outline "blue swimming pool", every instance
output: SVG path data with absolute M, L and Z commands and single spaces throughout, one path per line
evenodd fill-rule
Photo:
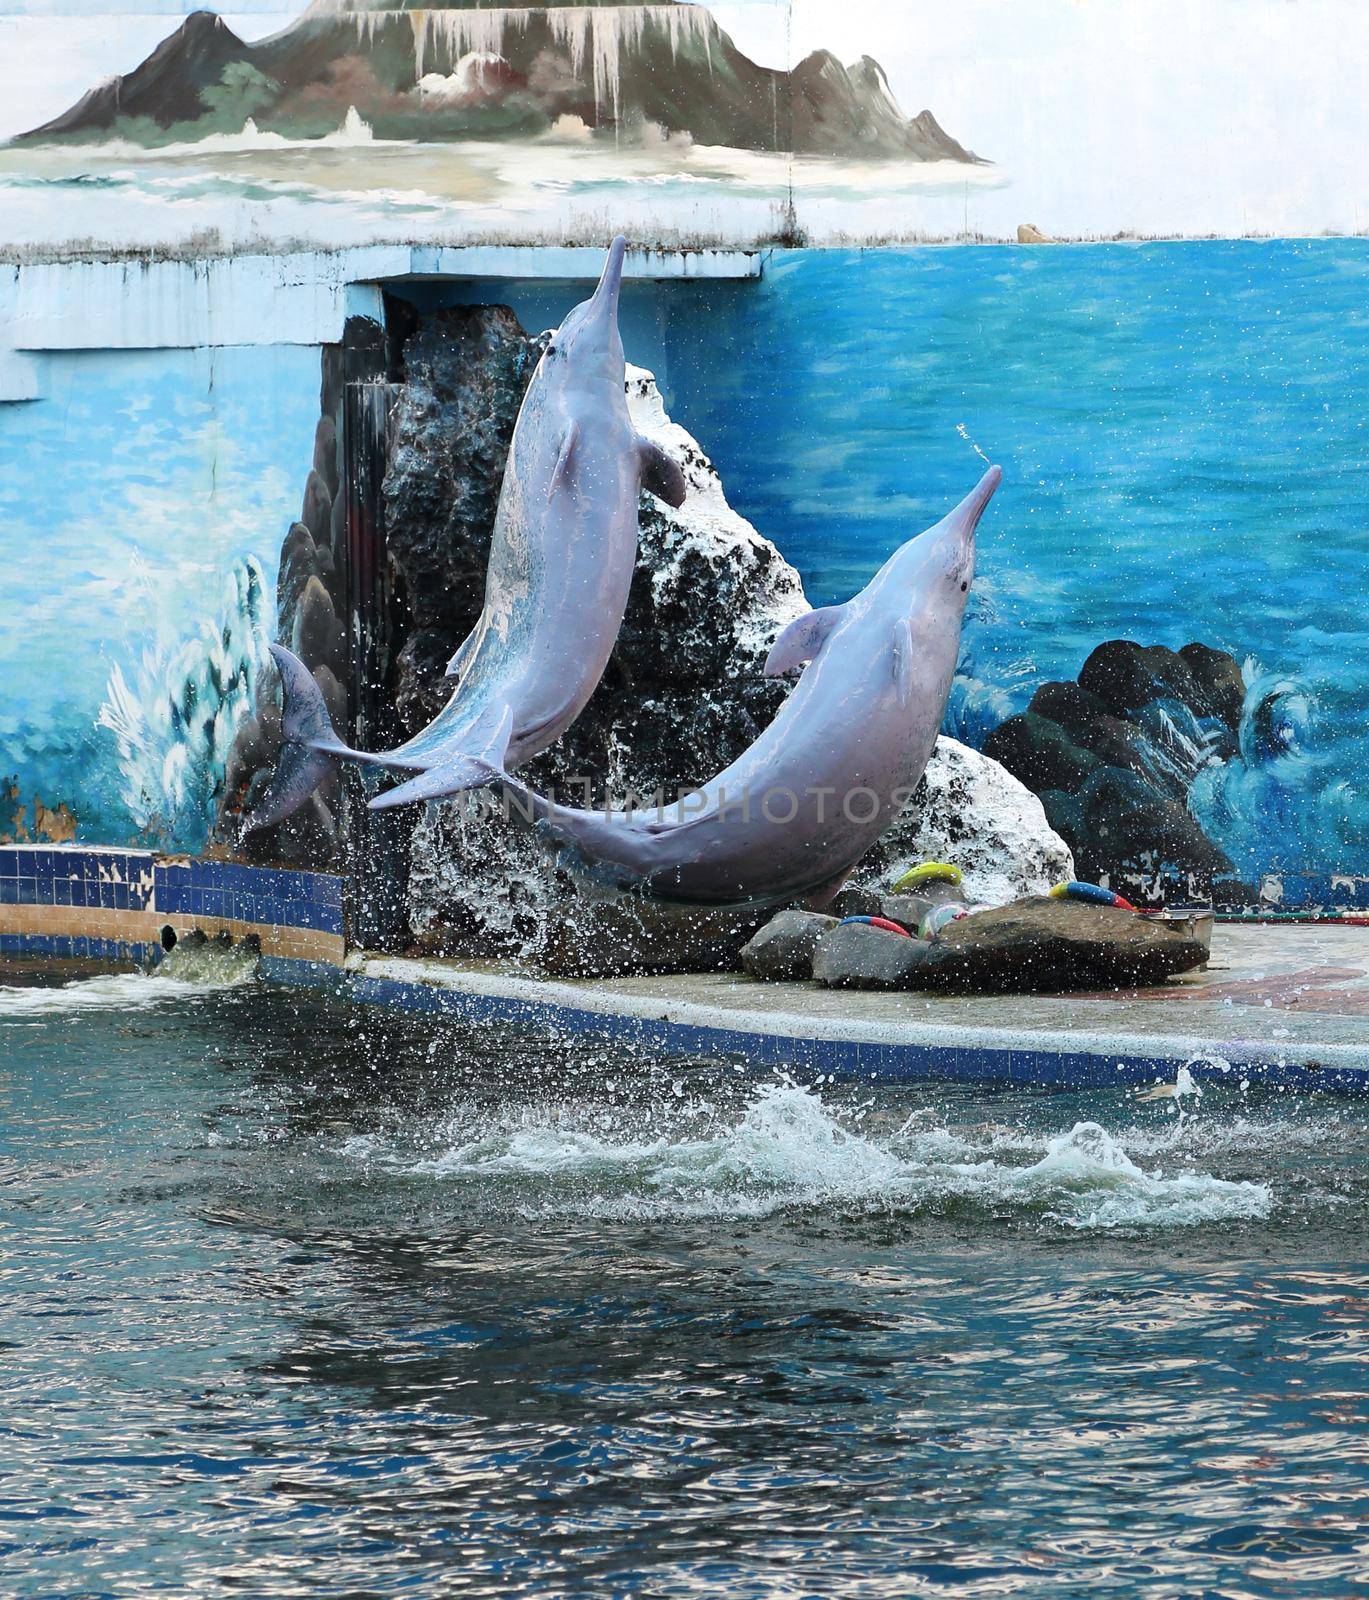
M 754 1079 L 735 1062 L 635 1057 L 519 1031 L 464 1031 L 436 1018 L 392 1016 L 312 995 L 124 976 L 58 989 L 0 988 L 0 1566 L 15 1596 L 170 1594 L 572 1596 L 988 1596 L 1350 1595 L 1369 1560 L 1369 1456 L 1364 1449 L 1369 1136 L 1353 1104 L 1212 1088 L 1200 1099 Z

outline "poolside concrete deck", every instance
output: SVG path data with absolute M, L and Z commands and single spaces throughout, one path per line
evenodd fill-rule
M 1056 1083 L 1152 1082 L 1197 1059 L 1197 1073 L 1369 1093 L 1369 928 L 1354 925 L 1218 924 L 1208 969 L 1156 989 L 1063 996 L 954 997 L 822 990 L 811 984 L 762 984 L 732 973 L 587 980 L 548 980 L 510 964 L 352 954 L 347 961 L 341 984 L 361 1001 L 604 1036 L 689 1053 L 738 1053 L 762 1066 L 787 1065 L 875 1077 L 1007 1078 Z M 311 981 L 284 963 L 267 963 L 269 974 L 285 981 Z

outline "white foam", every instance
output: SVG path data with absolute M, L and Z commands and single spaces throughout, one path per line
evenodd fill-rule
M 341 1155 L 417 1176 L 479 1184 L 513 1180 L 516 1210 L 532 1216 L 573 1215 L 616 1220 L 759 1217 L 790 1209 L 822 1209 L 853 1213 L 909 1213 L 960 1208 L 1008 1208 L 1080 1230 L 1185 1226 L 1267 1217 L 1274 1201 L 1267 1185 L 1223 1180 L 1198 1171 L 1147 1172 L 1097 1123 L 1084 1122 L 1057 1136 L 1033 1140 L 1035 1160 L 1023 1165 L 1004 1161 L 1002 1130 L 989 1128 L 969 1137 L 912 1118 L 887 1139 L 857 1131 L 858 1114 L 833 1112 L 813 1090 L 785 1083 L 760 1088 L 739 1119 L 688 1137 L 675 1129 L 602 1127 L 586 1109 L 532 1110 L 452 1126 L 447 1148 L 416 1157 L 374 1136 L 347 1141 Z
M 150 975 L 139 972 L 95 977 L 55 986 L 0 986 L 0 1022 L 96 1011 L 137 1011 L 210 993 L 252 981 L 256 964 L 239 960 L 226 972 L 200 978 L 183 978 L 161 972 Z

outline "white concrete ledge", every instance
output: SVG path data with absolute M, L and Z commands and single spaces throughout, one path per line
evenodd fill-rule
M 336 988 L 364 1004 L 453 1016 L 470 1025 L 532 1028 L 552 1038 L 580 1035 L 683 1056 L 733 1055 L 756 1071 L 803 1070 L 870 1079 L 1014 1081 L 1077 1087 L 1172 1083 L 1182 1065 L 1197 1079 L 1238 1089 L 1252 1083 L 1353 1094 L 1369 1093 L 1369 1028 L 1361 1017 L 1305 1017 L 1280 1040 L 1265 1010 L 1209 1005 L 1176 989 L 1173 1000 L 1070 996 L 935 997 L 822 990 L 811 984 L 759 984 L 731 974 L 586 980 L 543 979 L 505 963 L 391 957 L 353 951 L 341 970 L 302 963 L 265 961 L 265 975 L 278 982 Z
M 43 366 L 40 358 L 0 347 L 0 403 L 31 401 L 43 397 Z M 1 338 L 5 330 L 0 330 Z
M 378 303 L 378 286 L 391 282 L 494 279 L 587 280 L 598 278 L 604 255 L 600 248 L 487 246 L 440 247 L 374 246 L 337 251 L 228 256 L 197 259 L 25 260 L 0 266 L 0 322 L 8 345 L 17 352 L 332 343 L 340 339 L 348 315 Z M 763 270 L 760 254 L 741 251 L 633 250 L 627 258 L 626 276 L 639 281 L 752 278 Z
M 620 1016 L 703 1029 L 726 1029 L 796 1040 L 809 1039 L 936 1050 L 1053 1051 L 1108 1057 L 1128 1053 L 1182 1060 L 1226 1049 L 1247 1060 L 1252 1053 L 1305 1063 L 1311 1061 L 1369 1071 L 1369 1028 L 1359 1044 L 1294 1039 L 1271 1047 L 1268 1024 L 1253 1017 L 1244 1028 L 1233 1018 L 1221 1035 L 1197 1025 L 1181 1030 L 1162 1024 L 1141 1034 L 1124 1027 L 1062 1028 L 1043 1017 L 1033 1024 L 932 1022 L 912 1014 L 912 995 L 820 990 L 808 984 L 759 984 L 731 974 L 620 980 L 555 980 L 431 959 L 399 958 L 352 953 L 345 969 L 362 977 L 409 984 L 422 983 L 471 995 L 539 1006 L 568 1007 L 597 1016 Z M 1034 996 L 999 996 L 995 1003 L 1005 1015 L 1031 1013 Z M 1085 1006 L 1105 1013 L 1108 1002 L 1086 1001 Z

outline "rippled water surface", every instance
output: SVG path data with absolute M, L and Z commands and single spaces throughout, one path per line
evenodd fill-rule
M 731 1063 L 654 1060 L 364 1011 L 317 998 L 126 977 L 60 991 L 0 990 L 0 1586 L 22 1597 L 196 1592 L 608 1596 L 1353 1595 L 1369 1569 L 1365 1231 L 1369 1148 L 1362 1106 L 1210 1088 L 1201 1099 L 752 1080 Z

